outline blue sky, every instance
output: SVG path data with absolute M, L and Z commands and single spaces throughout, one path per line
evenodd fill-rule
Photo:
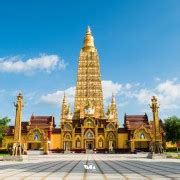
M 67 0 L 62 1 L 54 0 L 24 1 L 20 0 L 14 1 L 0 1 L 0 117 L 7 116 L 11 117 L 13 124 L 15 112 L 12 102 L 16 101 L 16 96 L 19 91 L 22 91 L 25 97 L 24 120 L 29 120 L 31 114 L 40 115 L 49 115 L 54 114 L 56 118 L 56 123 L 59 124 L 60 109 L 63 91 L 66 91 L 70 103 L 73 107 L 73 94 L 76 81 L 77 68 L 80 49 L 82 46 L 84 36 L 87 26 L 90 25 L 95 39 L 95 44 L 99 53 L 101 69 L 101 75 L 103 82 L 105 107 L 109 103 L 112 91 L 116 96 L 120 121 L 122 126 L 124 113 L 131 114 L 142 114 L 146 111 L 151 120 L 151 113 L 148 106 L 151 95 L 157 95 L 160 102 L 160 117 L 164 118 L 172 115 L 176 115 L 180 116 L 180 55 L 179 51 L 180 43 L 180 2 L 177 0 L 135 0 L 94 1 L 80 1 Z

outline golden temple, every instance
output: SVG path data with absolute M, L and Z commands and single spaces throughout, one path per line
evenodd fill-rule
M 154 139 L 154 130 L 156 138 L 162 143 L 164 142 L 164 132 L 162 127 L 162 123 L 158 116 L 158 109 L 152 111 L 153 115 L 153 121 L 149 121 L 147 114 L 141 115 L 124 115 L 124 126 L 120 128 L 118 117 L 116 103 L 114 95 L 113 94 L 111 103 L 108 107 L 107 111 L 104 110 L 104 106 L 102 86 L 101 80 L 99 59 L 98 52 L 94 44 L 94 39 L 90 29 L 88 26 L 85 36 L 83 46 L 80 52 L 75 95 L 74 112 L 70 112 L 70 108 L 66 98 L 66 94 L 64 94 L 61 110 L 60 121 L 60 127 L 56 129 L 54 118 L 53 116 L 31 116 L 29 122 L 22 122 L 22 113 L 23 99 L 22 94 L 18 94 L 16 107 L 18 106 L 16 111 L 15 126 L 10 126 L 2 143 L 2 147 L 9 149 L 10 146 L 14 150 L 13 146 L 16 140 L 20 144 L 19 147 L 23 147 L 24 152 L 31 150 L 42 150 L 46 154 L 50 152 L 77 152 L 92 153 L 90 152 L 105 153 L 132 152 L 136 150 L 149 151 L 150 144 Z M 152 106 L 157 103 L 157 99 L 153 97 L 152 102 Z

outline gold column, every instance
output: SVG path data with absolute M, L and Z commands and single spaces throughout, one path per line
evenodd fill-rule
M 75 147 L 75 128 L 73 128 L 72 133 L 72 149 L 76 148 Z
M 45 141 L 44 144 L 44 154 L 48 154 L 49 153 L 48 146 L 48 141 Z
M 94 141 L 95 147 L 93 148 L 97 149 L 98 147 L 98 125 L 96 125 L 95 128 L 95 143 Z
M 153 141 L 151 141 L 150 146 L 150 150 L 152 155 L 154 153 L 159 154 L 163 153 L 162 140 L 160 132 L 159 119 L 158 112 L 159 106 L 157 100 L 157 99 L 154 95 L 151 100 L 152 104 L 151 102 L 150 109 L 151 107 L 153 115 L 154 129 L 154 134 Z
M 155 142 L 157 140 L 159 140 L 160 131 L 159 120 L 158 111 L 159 107 L 157 101 L 157 99 L 154 95 L 151 100 L 152 101 L 152 105 L 151 103 L 150 107 L 152 110 L 153 115 L 154 129 L 154 138 Z
M 20 144 L 21 140 L 21 130 L 22 114 L 22 110 L 24 106 L 23 101 L 23 97 L 21 93 L 19 93 L 17 97 L 17 103 L 14 103 L 14 105 L 16 108 L 15 123 L 14 137 L 14 141 L 17 142 L 19 142 Z
M 84 129 L 82 123 L 81 126 L 81 149 L 84 149 Z
M 13 155 L 18 156 L 16 155 L 21 155 L 22 151 L 21 138 L 21 130 L 22 114 L 22 110 L 24 106 L 23 99 L 23 97 L 21 93 L 19 93 L 17 97 L 17 101 L 18 102 L 14 103 L 14 105 L 16 108 L 15 123 L 14 135 L 13 148 Z

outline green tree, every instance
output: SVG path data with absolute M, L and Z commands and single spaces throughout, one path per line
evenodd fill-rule
M 177 141 L 180 141 L 180 118 L 176 117 L 177 116 L 173 116 L 171 117 L 170 117 L 164 120 L 165 122 L 165 127 L 166 137 L 166 141 L 170 141 L 174 144 L 179 142 Z M 177 153 L 178 151 L 178 145 L 177 147 Z
M 8 129 L 8 125 L 11 120 L 12 119 L 7 118 L 9 117 L 3 117 L 5 118 L 0 118 L 0 142 L 2 140 L 4 136 L 7 129 Z

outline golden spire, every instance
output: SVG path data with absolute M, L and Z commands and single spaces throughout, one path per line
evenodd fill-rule
M 91 34 L 91 30 L 89 25 L 87 28 L 86 34 L 87 33 Z
M 110 103 L 115 104 L 116 102 L 115 101 L 115 97 L 113 93 L 112 94 L 112 102 Z
M 114 120 L 117 121 L 118 121 L 118 119 L 117 108 L 114 94 L 112 94 L 111 108 L 111 110 L 114 115 Z
M 68 105 L 67 104 L 65 92 L 64 91 L 63 103 L 62 101 L 61 115 L 61 120 L 63 121 L 67 112 L 68 108 Z
M 81 112 L 86 105 L 88 101 L 90 102 L 95 109 L 95 116 L 99 118 L 100 117 L 104 116 L 104 112 L 103 97 L 101 79 L 100 73 L 100 69 L 98 53 L 95 47 L 94 46 L 94 39 L 91 33 L 91 31 L 89 27 L 88 26 L 84 40 L 84 45 L 80 52 L 79 62 L 78 69 L 77 80 L 76 87 L 75 100 L 74 111 L 75 109 L 74 117 L 78 118 L 80 114 L 84 114 Z
M 84 47 L 83 45 L 84 50 L 87 50 L 94 49 L 94 39 L 92 35 L 90 27 L 88 26 L 85 36 L 84 41 Z
M 64 91 L 63 103 L 63 104 L 67 104 L 66 99 L 66 95 Z

